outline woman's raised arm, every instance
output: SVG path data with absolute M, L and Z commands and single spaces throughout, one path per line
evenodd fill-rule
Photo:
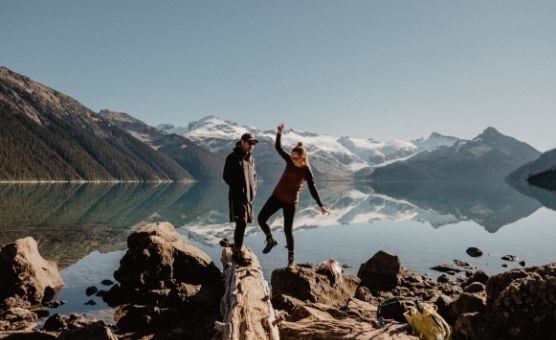
M 291 156 L 284 151 L 281 144 L 281 136 L 284 128 L 284 124 L 282 123 L 277 126 L 277 133 L 275 143 L 275 147 L 277 151 L 283 159 L 287 162 L 291 162 Z

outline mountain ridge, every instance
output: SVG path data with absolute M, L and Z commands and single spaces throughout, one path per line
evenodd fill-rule
M 0 70 L 0 116 L 2 120 L 0 138 L 0 180 L 5 181 L 157 181 L 192 180 L 191 175 L 168 157 L 149 148 L 122 130 L 116 127 L 71 97 L 2 66 Z

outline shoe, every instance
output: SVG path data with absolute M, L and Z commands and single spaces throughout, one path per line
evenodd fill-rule
M 288 253 L 288 268 L 290 268 L 290 269 L 294 267 L 295 266 L 294 261 L 294 254 L 292 253 Z
M 232 262 L 242 267 L 247 266 L 251 264 L 251 261 L 244 257 L 242 252 L 240 251 L 235 251 L 235 249 L 232 255 Z
M 278 245 L 278 242 L 271 236 L 266 238 L 266 245 L 262 252 L 265 254 L 269 253 L 272 249 L 274 246 Z

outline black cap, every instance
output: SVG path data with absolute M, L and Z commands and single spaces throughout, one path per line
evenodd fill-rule
M 241 140 L 248 142 L 251 144 L 257 144 L 258 142 L 258 140 L 254 139 L 253 135 L 250 133 L 246 133 L 241 136 Z

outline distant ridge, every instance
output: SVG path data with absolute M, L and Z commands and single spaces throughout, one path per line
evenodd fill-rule
M 99 112 L 99 115 L 106 119 L 116 126 L 127 132 L 153 149 L 166 155 L 172 159 L 183 168 L 187 170 L 196 180 L 219 180 L 221 179 L 224 160 L 216 154 L 184 137 L 155 128 L 125 113 L 104 109 Z
M 154 150 L 104 119 L 72 98 L 4 67 L 0 67 L 0 162 L 0 181 L 152 181 L 191 180 L 192 176 L 168 156 Z
M 482 180 L 503 179 L 513 170 L 524 164 L 537 158 L 541 153 L 531 146 L 514 138 L 504 135 L 492 127 L 488 127 L 480 134 L 472 140 L 460 140 L 451 146 L 443 146 L 424 152 L 418 153 L 406 160 L 393 163 L 379 168 L 367 175 L 367 179 L 378 181 L 385 180 L 398 181 L 449 180 Z

